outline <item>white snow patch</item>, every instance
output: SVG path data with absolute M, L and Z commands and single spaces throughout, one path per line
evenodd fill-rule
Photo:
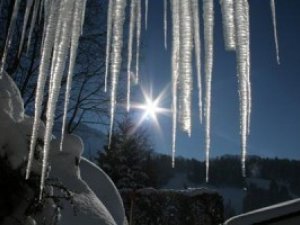
M 72 195 L 72 205 L 69 201 L 63 200 L 64 208 L 61 212 L 61 220 L 60 225 L 81 225 L 85 224 L 92 225 L 117 225 L 112 215 L 109 210 L 83 179 L 81 179 L 79 166 L 77 163 L 79 160 L 83 151 L 83 145 L 82 141 L 78 136 L 66 134 L 63 146 L 63 152 L 60 151 L 60 140 L 56 139 L 51 142 L 51 170 L 50 177 L 59 179 L 65 187 L 69 190 Z M 85 162 L 83 167 L 95 172 L 100 172 L 90 166 L 93 165 L 87 162 L 89 161 L 84 160 Z M 100 183 L 93 182 L 93 185 L 100 185 Z M 110 205 L 109 200 L 105 205 Z M 104 173 L 99 176 L 105 177 Z M 86 179 L 91 178 L 85 175 Z M 86 174 L 87 170 L 82 173 Z M 115 209 L 118 207 L 116 204 Z
M 85 181 L 98 197 L 109 211 L 117 224 L 123 225 L 127 224 L 125 213 L 123 205 L 122 199 L 118 191 L 113 182 L 105 172 L 100 168 L 93 163 L 88 160 L 84 158 L 81 158 L 80 166 L 80 172 L 81 178 Z
M 15 83 L 9 75 L 4 71 L 3 72 L 1 77 L 0 75 L 0 104 L 1 106 L 0 113 L 5 113 L 10 116 L 13 120 L 18 122 L 24 119 L 24 103 L 18 88 Z

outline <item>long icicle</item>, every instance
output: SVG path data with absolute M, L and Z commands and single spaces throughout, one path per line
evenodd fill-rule
M 276 51 L 276 55 L 277 63 L 280 64 L 279 46 L 278 37 L 277 28 L 276 15 L 275 0 L 270 0 L 271 9 L 272 13 L 272 18 L 273 24 L 274 36 Z
M 125 15 L 126 1 L 122 0 L 115 0 L 115 2 L 113 10 L 113 28 L 112 43 L 111 66 L 111 70 L 110 68 L 111 74 L 111 98 L 110 119 L 109 140 L 108 147 L 110 148 L 111 146 L 113 131 L 114 116 L 115 112 L 116 104 L 116 98 L 118 81 L 118 77 L 120 72 L 122 60 L 122 54 L 121 56 L 123 44 L 123 29 L 124 19 Z
M 63 144 L 66 125 L 67 120 L 68 108 L 72 83 L 73 73 L 76 60 L 78 44 L 79 42 L 79 38 L 81 33 L 82 21 L 83 19 L 82 12 L 84 8 L 84 2 L 81 0 L 76 0 L 75 5 L 75 9 L 73 19 L 72 29 L 71 42 L 70 55 L 70 59 L 67 77 L 67 82 L 65 94 L 64 105 L 64 112 L 63 117 L 61 137 L 60 150 L 62 150 Z
M 26 51 L 27 49 L 27 55 L 29 51 L 32 38 L 33 31 L 36 23 L 38 13 L 40 2 L 40 0 L 35 0 L 32 16 L 29 30 L 27 42 L 27 46 Z
M 191 137 L 191 111 L 192 89 L 192 64 L 193 42 L 193 27 L 191 9 L 192 9 L 191 0 L 181 0 L 180 3 L 180 60 L 179 67 L 180 65 L 179 84 L 179 107 L 180 111 L 179 112 L 179 120 L 182 130 L 186 132 Z
M 140 45 L 141 39 L 140 41 L 141 35 L 141 0 L 137 0 L 136 11 L 137 9 L 136 16 L 137 17 L 136 24 L 136 58 L 135 79 L 135 83 L 138 83 L 139 81 L 139 77 L 140 77 L 139 73 L 139 69 L 140 53 Z
M 55 66 L 58 60 L 59 60 L 58 56 L 59 52 L 59 48 L 61 41 L 62 37 L 61 33 L 62 34 L 64 14 L 66 9 L 64 7 L 60 7 L 59 12 L 58 19 L 55 31 L 54 46 L 53 45 L 52 61 L 50 75 L 50 80 L 52 80 L 52 77 L 54 73 Z M 49 93 L 51 92 L 52 88 L 52 82 L 50 82 L 49 89 Z M 67 0 L 63 0 L 65 1 Z M 62 6 L 64 6 L 63 4 Z
M 128 45 L 128 49 L 127 70 L 127 101 L 126 108 L 128 112 L 130 109 L 130 104 L 131 86 L 131 68 L 132 60 L 133 42 L 133 38 L 135 23 L 136 13 L 136 0 L 131 0 L 130 7 L 129 29 Z
M 229 51 L 233 51 L 236 49 L 235 36 L 235 30 L 234 11 L 234 0 L 221 0 L 220 2 L 222 14 L 223 29 L 224 37 L 225 49 Z
M 28 0 L 26 4 L 26 8 L 23 24 L 21 38 L 19 47 L 18 56 L 19 57 L 20 57 L 23 47 L 24 40 L 26 32 L 27 24 L 29 16 L 33 2 L 33 0 Z
M 176 142 L 177 118 L 177 86 L 179 71 L 179 48 L 180 44 L 179 21 L 179 0 L 171 0 L 170 2 L 172 14 L 172 66 L 171 64 L 172 70 L 172 166 L 174 169 L 175 165 Z
M 48 1 L 46 0 L 41 0 L 39 8 L 39 16 L 38 21 L 39 19 L 39 24 L 40 24 L 42 19 L 44 6 L 45 5 L 45 1 Z
M 108 6 L 107 19 L 107 32 L 106 49 L 106 61 L 105 78 L 105 82 L 104 91 L 107 92 L 107 85 L 109 69 L 110 55 L 111 45 L 112 27 L 113 14 L 114 0 L 109 0 Z
M 85 19 L 86 10 L 87 0 L 83 0 L 81 14 L 81 25 L 80 32 L 81 36 L 83 34 L 83 30 Z
M 145 0 L 145 30 L 147 30 L 148 26 L 148 16 L 149 4 L 148 0 Z
M 236 22 L 236 29 L 237 51 L 237 63 L 239 86 L 240 112 L 240 126 L 241 130 L 240 133 L 241 137 L 242 165 L 242 173 L 245 178 L 246 174 L 246 157 L 247 149 L 248 120 L 248 113 L 249 107 L 248 103 L 249 97 L 248 91 L 249 91 L 248 83 L 249 75 L 248 76 L 249 68 L 249 63 L 248 59 L 249 53 L 248 45 L 249 35 L 248 31 L 249 31 L 247 15 L 249 15 L 247 11 L 248 7 L 246 7 L 248 3 L 247 0 L 236 0 L 235 4 Z
M 200 30 L 199 19 L 200 21 L 199 14 L 199 7 L 198 0 L 192 0 L 193 6 L 192 5 L 193 10 L 193 14 L 194 34 L 195 54 L 196 61 L 197 77 L 198 94 L 198 98 L 199 118 L 201 124 L 202 122 L 203 116 L 203 112 L 202 107 L 203 109 L 202 102 L 202 87 L 201 68 L 201 47 Z
M 205 106 L 204 110 L 205 122 L 205 143 L 206 165 L 206 182 L 210 181 L 209 180 L 209 169 L 210 147 L 210 137 L 211 133 L 210 129 L 211 123 L 211 84 L 212 80 L 213 58 L 213 38 L 214 16 L 214 4 L 213 0 L 204 0 L 203 3 L 204 36 L 205 52 L 205 86 L 206 90 L 205 95 Z
M 49 14 L 49 18 L 47 19 L 47 23 L 45 27 L 44 33 L 44 42 L 41 51 L 41 59 L 39 68 L 39 72 L 36 91 L 35 100 L 35 106 L 34 121 L 30 145 L 30 149 L 28 158 L 28 162 L 26 170 L 26 179 L 28 179 L 30 175 L 34 153 L 35 148 L 36 144 L 37 136 L 40 124 L 40 118 L 41 116 L 43 99 L 46 80 L 46 77 L 49 71 L 50 60 L 51 58 L 52 50 L 54 43 L 55 28 L 57 21 L 58 13 L 60 5 L 59 1 L 53 1 L 50 5 Z
M 4 50 L 2 56 L 0 68 L 0 78 L 1 80 L 4 69 L 8 52 L 8 51 L 10 48 L 13 37 L 13 34 L 15 30 L 16 22 L 18 14 L 20 4 L 20 0 L 16 0 L 14 4 L 13 12 L 10 20 L 9 27 L 6 39 Z
M 72 22 L 72 18 L 74 5 L 74 0 L 64 0 L 63 3 L 63 17 L 60 43 L 59 43 L 56 63 L 54 65 L 53 73 L 51 76 L 51 89 L 48 97 L 46 119 L 46 125 L 44 141 L 43 158 L 42 171 L 41 175 L 40 194 L 40 200 L 42 196 L 48 163 L 48 159 L 50 147 L 50 143 L 52 138 L 52 132 L 55 114 L 56 106 L 57 101 L 59 96 L 61 85 L 61 81 L 63 74 L 66 62 L 66 57 L 68 53 L 70 42 L 70 34 L 69 30 L 71 26 Z
M 163 14 L 164 18 L 164 46 L 166 50 L 167 48 L 167 15 L 168 17 L 167 12 L 168 10 L 167 9 L 168 7 L 167 0 L 164 0 L 164 16 Z
M 249 9 L 248 1 L 244 1 L 245 12 L 246 20 L 246 27 L 247 37 L 248 37 L 246 41 L 247 41 L 247 79 L 247 83 L 248 103 L 247 101 L 248 107 L 247 126 L 247 135 L 251 134 L 250 133 L 251 123 L 252 102 L 252 91 L 250 75 L 251 73 L 250 69 L 251 65 L 250 58 L 250 30 Z

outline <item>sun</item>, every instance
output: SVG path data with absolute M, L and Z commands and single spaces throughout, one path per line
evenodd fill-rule
M 157 114 L 160 110 L 159 106 L 158 108 L 158 103 L 159 103 L 158 99 L 154 100 L 154 101 L 150 98 L 147 96 L 145 100 L 145 104 L 141 106 L 143 107 L 142 108 L 146 111 L 144 113 L 144 117 L 150 117 L 154 119 L 157 117 Z
M 141 125 L 144 121 L 149 119 L 150 120 L 154 123 L 157 128 L 161 127 L 159 126 L 158 115 L 161 114 L 169 115 L 170 113 L 170 109 L 166 108 L 162 108 L 161 105 L 163 100 L 166 96 L 167 88 L 169 87 L 167 87 L 155 98 L 153 98 L 152 91 L 149 92 L 151 93 L 147 93 L 142 87 L 141 90 L 143 98 L 143 102 L 141 103 L 135 103 L 131 105 L 131 108 L 137 109 L 142 111 L 143 112 L 141 117 L 138 122 L 137 126 Z

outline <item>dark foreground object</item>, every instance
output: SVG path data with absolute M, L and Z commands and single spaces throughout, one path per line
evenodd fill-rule
M 215 192 L 210 191 L 206 189 L 189 189 L 180 191 L 176 190 L 141 189 L 136 191 L 130 190 L 122 190 L 121 192 L 129 224 L 134 225 L 217 225 L 223 223 L 223 201 L 221 196 Z

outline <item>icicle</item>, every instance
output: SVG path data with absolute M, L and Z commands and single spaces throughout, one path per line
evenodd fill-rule
M 249 101 L 249 61 L 249 38 L 248 15 L 248 4 L 247 0 L 236 0 L 235 4 L 236 22 L 236 32 L 237 54 L 237 63 L 238 73 L 239 87 L 240 109 L 240 126 L 241 130 L 240 132 L 241 138 L 242 160 L 242 173 L 245 178 L 246 174 L 246 169 L 245 165 L 246 161 L 247 136 L 248 130 L 248 123 Z
M 45 3 L 45 0 L 41 0 L 39 10 L 39 25 L 41 23 L 43 12 L 44 7 Z
M 220 0 L 220 2 L 222 14 L 223 29 L 224 37 L 225 49 L 229 51 L 234 51 L 236 47 L 235 38 L 235 30 L 234 11 L 234 0 Z
M 53 3 L 50 6 L 49 13 L 49 17 L 46 24 L 44 32 L 44 37 L 45 37 L 41 52 L 41 59 L 39 69 L 39 74 L 37 84 L 35 99 L 35 107 L 34 122 L 31 139 L 29 156 L 28 157 L 28 162 L 26 170 L 26 179 L 29 179 L 32 163 L 37 137 L 38 131 L 40 124 L 40 120 L 42 109 L 42 105 L 43 99 L 46 80 L 46 75 L 48 74 L 53 45 L 54 43 L 54 37 L 57 20 L 60 4 L 59 0 L 51 2 Z
M 164 0 L 164 46 L 166 50 L 167 48 L 167 0 Z
M 86 8 L 87 0 L 83 0 L 83 5 L 82 3 L 83 7 L 81 18 L 81 29 L 80 33 L 82 36 L 83 32 L 83 28 L 85 20 L 85 16 Z
M 61 151 L 62 149 L 63 143 L 67 118 L 69 101 L 72 84 L 72 80 L 76 59 L 79 40 L 80 34 L 81 34 L 82 20 L 83 20 L 82 11 L 84 11 L 84 2 L 81 0 L 76 0 L 75 5 L 75 9 L 73 18 L 72 31 L 71 40 L 70 59 L 67 78 L 67 82 L 64 101 L 64 109 L 61 138 L 60 149 Z
M 49 16 L 50 13 L 48 12 L 51 10 L 49 10 L 51 7 L 51 0 L 44 0 L 44 5 L 43 9 L 44 13 L 44 25 L 43 30 L 46 30 L 46 25 L 48 24 Z M 45 32 L 43 32 L 41 45 L 43 46 L 44 44 L 45 36 Z
M 59 10 L 59 12 L 57 24 L 55 30 L 56 31 L 55 34 L 53 50 L 52 57 L 52 62 L 50 74 L 50 80 L 52 80 L 52 77 L 54 73 L 55 66 L 58 60 L 59 60 L 58 56 L 59 52 L 59 47 L 61 42 L 62 36 L 63 22 L 65 11 L 64 5 L 62 5 Z M 52 82 L 50 82 L 49 88 L 49 92 L 51 92 L 52 86 Z
M 106 49 L 106 61 L 105 78 L 105 85 L 104 90 L 106 93 L 107 89 L 107 82 L 108 78 L 109 66 L 111 42 L 112 30 L 113 14 L 114 0 L 109 0 L 108 6 L 107 19 L 107 32 Z
M 22 30 L 21 38 L 19 47 L 18 56 L 19 57 L 20 57 L 23 47 L 24 40 L 26 32 L 27 24 L 29 16 L 33 2 L 33 0 L 27 0 L 26 9 L 24 19 Z
M 66 55 L 67 57 L 70 41 L 70 35 L 69 28 L 71 27 L 74 4 L 73 0 L 65 0 L 63 3 L 63 19 L 62 24 L 61 37 L 60 42 L 58 47 L 57 62 L 53 65 L 54 67 L 50 82 L 52 83 L 50 92 L 48 97 L 46 119 L 46 125 L 44 142 L 43 157 L 43 161 L 41 177 L 40 194 L 40 198 L 41 200 L 44 184 L 48 163 L 48 157 L 50 148 L 50 144 L 52 137 L 52 132 L 57 101 L 59 96 L 61 85 L 61 81 L 63 74 L 64 69 L 66 62 Z
M 197 77 L 198 95 L 198 99 L 199 117 L 200 123 L 202 123 L 203 116 L 202 105 L 202 88 L 201 69 L 201 45 L 200 34 L 199 15 L 199 9 L 198 0 L 192 0 L 193 6 L 192 5 L 193 10 L 193 14 L 194 34 L 195 54 L 196 59 Z
M 136 58 L 135 79 L 135 83 L 138 83 L 139 81 L 139 66 L 140 50 L 140 46 L 141 28 L 141 0 L 137 0 L 137 5 L 136 9 L 137 11 L 136 17 L 137 15 L 136 27 L 137 25 L 136 32 Z
M 13 37 L 14 29 L 15 31 L 16 21 L 18 14 L 20 4 L 20 0 L 16 0 L 14 6 L 12 15 L 10 21 L 8 32 L 6 39 L 5 45 L 2 57 L 0 68 L 0 78 L 1 80 L 4 69 L 8 52 L 9 48 L 10 48 Z
M 28 52 L 29 51 L 32 37 L 32 35 L 36 22 L 38 12 L 40 1 L 41 0 L 35 0 L 35 2 L 32 16 L 31 21 L 30 27 L 28 35 L 27 44 L 27 54 Z
M 128 46 L 128 50 L 127 69 L 127 105 L 126 107 L 128 112 L 130 109 L 130 101 L 131 83 L 131 72 L 132 54 L 133 37 L 135 22 L 136 14 L 135 16 L 136 6 L 136 0 L 131 0 L 130 9 L 130 16 L 129 21 L 130 19 L 129 25 L 129 29 Z
M 126 1 L 122 0 L 115 0 L 113 10 L 113 15 L 112 42 L 111 65 L 111 81 L 112 85 L 111 90 L 111 97 L 110 120 L 109 141 L 108 145 L 110 149 L 112 139 L 113 127 L 114 118 L 116 103 L 116 96 L 118 81 L 118 76 L 120 72 L 121 66 L 122 58 L 121 54 L 123 45 L 123 29 L 124 19 L 125 15 Z
M 179 71 L 179 55 L 180 37 L 179 28 L 180 30 L 179 23 L 179 0 L 174 0 L 170 2 L 171 6 L 172 16 L 172 65 L 172 165 L 173 169 L 175 166 L 176 140 L 177 120 L 177 86 Z
M 147 30 L 148 24 L 148 12 L 149 4 L 148 0 L 145 0 L 145 30 Z
M 278 39 L 277 28 L 276 15 L 275 0 L 270 0 L 272 15 L 273 27 L 274 33 L 274 37 L 276 49 L 276 53 L 277 63 L 280 64 L 279 47 Z
M 180 108 L 179 115 L 179 121 L 183 130 L 191 137 L 191 109 L 192 87 L 192 62 L 193 40 L 193 31 L 192 14 L 190 13 L 192 8 L 191 1 L 189 0 L 180 0 L 180 63 L 179 61 L 180 70 L 178 80 L 179 78 L 179 110 Z
M 246 41 L 247 41 L 247 82 L 248 100 L 248 108 L 247 125 L 247 135 L 251 134 L 250 133 L 251 118 L 252 104 L 252 92 L 250 74 L 250 35 L 250 31 L 249 10 L 249 6 L 247 1 L 245 1 L 244 4 L 245 9 L 246 13 L 245 15 L 246 17 L 246 29 L 247 35 L 248 37 Z
M 205 142 L 206 164 L 206 183 L 209 179 L 209 168 L 210 142 L 211 108 L 211 83 L 212 79 L 213 57 L 213 38 L 214 16 L 214 5 L 213 0 L 203 0 L 204 33 L 205 55 L 205 86 L 206 90 L 205 97 L 205 106 L 204 110 L 205 122 Z

